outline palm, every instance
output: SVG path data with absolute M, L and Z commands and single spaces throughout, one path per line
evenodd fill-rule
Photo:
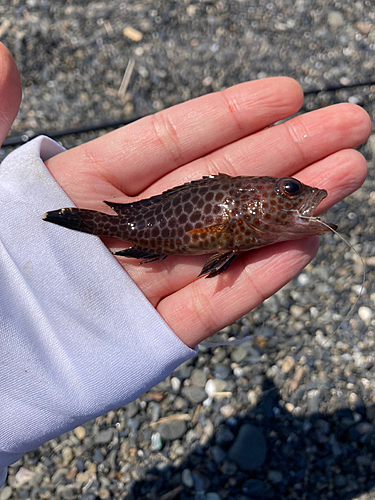
M 179 105 L 110 133 L 105 136 L 51 158 L 46 164 L 52 174 L 77 207 L 106 210 L 102 200 L 115 200 L 121 202 L 148 197 L 171 187 L 208 174 L 223 172 L 232 175 L 251 175 L 296 176 L 305 183 L 326 189 L 330 195 L 321 203 L 321 209 L 325 210 L 358 188 L 366 175 L 366 162 L 359 153 L 348 148 L 356 147 L 366 139 L 370 131 L 370 122 L 365 112 L 356 106 L 343 104 L 306 114 L 274 127 L 266 127 L 296 112 L 302 103 L 302 93 L 297 83 L 284 77 L 240 84 L 218 93 Z M 316 238 L 283 243 L 247 253 L 233 264 L 229 272 L 210 280 L 196 279 L 206 257 L 170 257 L 159 265 L 155 263 L 139 266 L 136 260 L 118 258 L 121 264 L 177 335 L 187 344 L 192 346 L 247 312 L 277 290 L 303 268 L 315 254 L 318 243 Z M 122 248 L 121 243 L 107 240 L 106 244 L 112 248 Z

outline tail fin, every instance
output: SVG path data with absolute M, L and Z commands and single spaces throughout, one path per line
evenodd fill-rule
M 64 208 L 58 210 L 47 212 L 42 216 L 42 219 L 55 224 L 74 230 L 99 236 L 109 236 L 118 237 L 118 231 L 116 222 L 118 222 L 118 217 L 92 210 L 73 208 Z

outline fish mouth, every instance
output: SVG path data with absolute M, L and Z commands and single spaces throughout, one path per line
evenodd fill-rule
M 317 189 L 317 191 L 312 198 L 308 199 L 305 204 L 301 206 L 297 213 L 300 223 L 302 222 L 312 227 L 312 225 L 317 225 L 319 229 L 319 233 L 327 232 L 331 229 L 336 230 L 338 226 L 334 224 L 322 221 L 317 217 L 313 215 L 315 210 L 322 200 L 326 198 L 328 194 L 326 190 Z
M 299 215 L 305 217 L 312 217 L 314 212 L 316 208 L 321 202 L 322 200 L 326 198 L 328 194 L 327 191 L 323 190 L 318 190 L 315 194 L 312 199 L 308 199 L 305 204 L 300 207 L 299 211 Z

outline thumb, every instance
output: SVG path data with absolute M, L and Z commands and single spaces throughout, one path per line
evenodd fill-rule
M 14 59 L 8 49 L 0 42 L 0 145 L 1 145 L 7 134 L 18 112 L 22 94 L 21 81 Z

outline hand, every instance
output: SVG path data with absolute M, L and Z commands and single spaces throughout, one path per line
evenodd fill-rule
M 48 169 L 77 207 L 111 212 L 101 201 L 116 198 L 116 202 L 125 203 L 160 193 L 169 188 L 206 175 L 221 172 L 233 175 L 250 175 L 295 176 L 303 182 L 327 190 L 329 195 L 319 206 L 320 211 L 324 211 L 360 187 L 366 176 L 366 163 L 361 154 L 352 149 L 368 139 L 371 129 L 369 117 L 360 107 L 349 104 L 341 104 L 305 114 L 273 127 L 267 127 L 297 112 L 303 101 L 302 89 L 294 80 L 280 77 L 244 83 L 228 89 L 187 102 L 148 117 L 52 158 L 46 162 Z M 139 266 L 136 260 L 119 258 L 120 263 L 176 334 L 189 346 L 193 346 L 211 334 L 245 314 L 275 292 L 303 269 L 314 256 L 318 247 L 318 237 L 296 241 L 280 243 L 244 254 L 222 275 L 209 280 L 197 278 L 207 256 L 191 257 L 173 256 L 159 264 L 155 263 Z M 18 97 L 1 100 L 3 137 L 14 116 Z M 13 87 L 4 81 L 4 72 L 0 71 L 0 93 L 10 97 Z M 118 242 L 106 239 L 105 243 L 112 249 L 124 247 Z M 8 59 L 8 72 L 14 76 L 15 68 Z

